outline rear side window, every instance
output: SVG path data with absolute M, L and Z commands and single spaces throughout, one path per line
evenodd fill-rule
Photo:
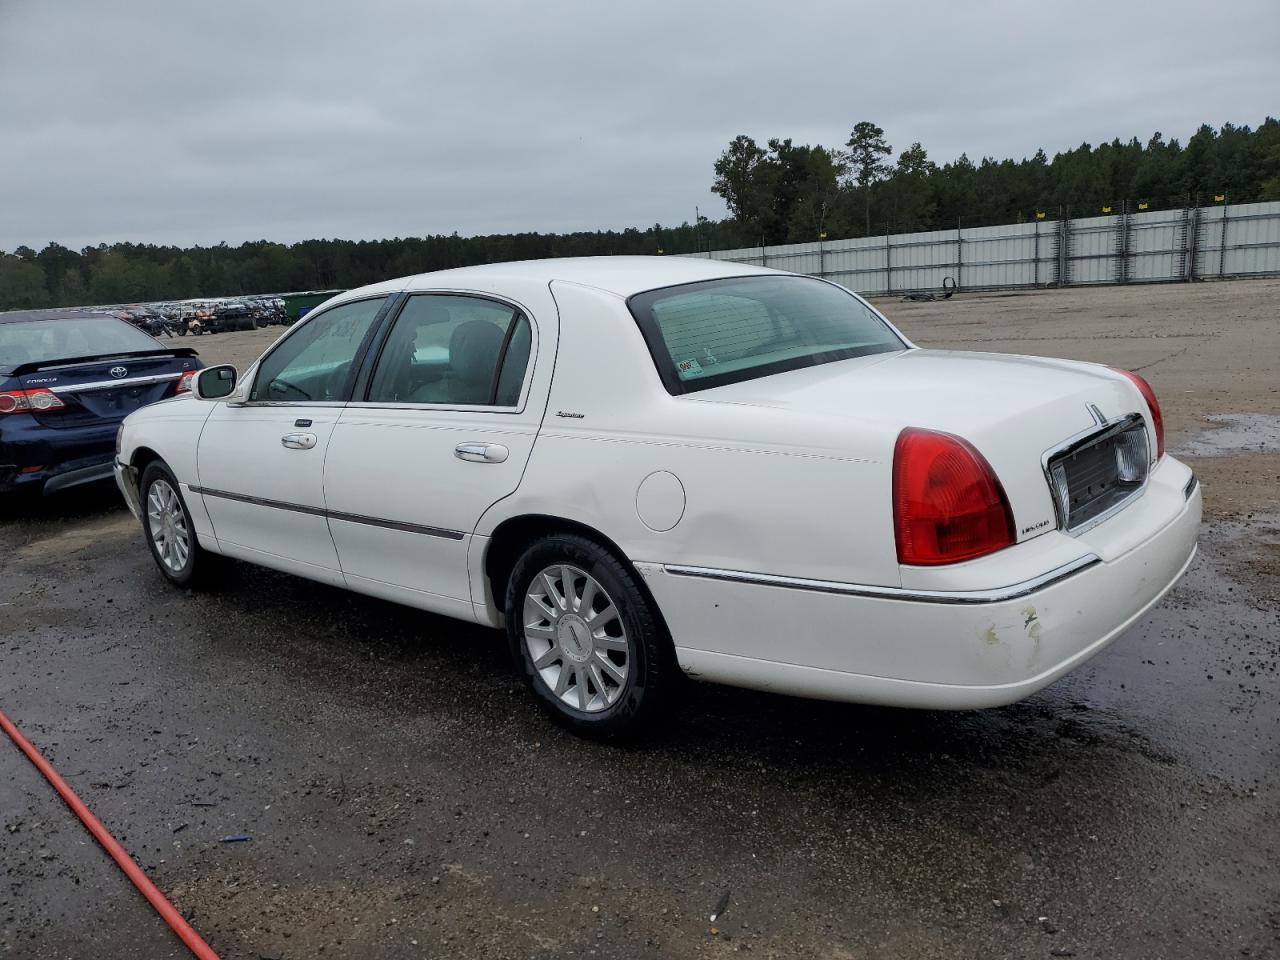
M 633 295 L 628 304 L 641 329 L 668 392 L 679 394 L 856 356 L 906 349 L 904 344 L 874 312 L 852 295 L 828 283 L 811 278 L 783 276 L 757 276 L 700 282 Z
M 344 400 L 354 360 L 386 298 L 374 298 L 336 306 L 309 320 L 286 338 L 261 363 L 249 398 L 256 402 L 323 402 Z
M 466 295 L 424 294 L 409 298 L 387 338 L 371 380 L 368 398 L 369 402 L 513 407 L 518 405 L 530 353 L 532 336 L 529 321 L 517 310 L 504 303 Z
M 156 340 L 121 319 L 106 316 L 10 322 L 0 322 L 0 366 L 15 367 L 22 364 L 67 359 L 107 356 L 135 352 L 160 350 L 161 346 Z

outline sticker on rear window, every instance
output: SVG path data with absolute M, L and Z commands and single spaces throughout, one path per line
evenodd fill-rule
M 696 358 L 691 358 L 686 360 L 681 361 L 676 364 L 679 375 L 685 379 L 701 375 L 704 372 L 702 366 Z

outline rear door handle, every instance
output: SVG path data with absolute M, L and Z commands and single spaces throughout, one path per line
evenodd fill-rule
M 455 448 L 455 456 L 460 459 L 472 462 L 491 463 L 502 463 L 509 457 L 509 451 L 507 447 L 494 443 L 469 442 L 458 444 Z
M 315 434 L 309 433 L 292 433 L 284 435 L 281 439 L 282 446 L 292 449 L 311 449 L 315 447 L 317 442 L 317 438 Z

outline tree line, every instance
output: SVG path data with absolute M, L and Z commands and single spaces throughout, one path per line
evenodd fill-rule
M 881 128 L 868 121 L 856 123 L 845 143 L 837 147 L 797 145 L 790 139 L 769 139 L 763 147 L 747 135 L 737 136 L 714 162 L 712 191 L 723 198 L 731 215 L 718 221 L 699 216 L 693 224 L 560 234 L 527 233 L 463 237 L 456 234 L 368 241 L 317 239 L 288 245 L 265 240 L 229 245 L 181 247 L 119 242 L 74 250 L 53 242 L 38 251 L 26 245 L 0 255 L 0 309 L 123 303 L 351 287 L 391 277 L 480 263 L 548 257 L 687 252 L 956 227 L 1098 213 L 1106 206 L 1143 202 L 1151 209 L 1202 202 L 1280 199 L 1280 122 L 1270 117 L 1254 131 L 1247 126 L 1202 127 L 1184 144 L 1156 133 L 1144 144 L 1136 138 L 1066 151 L 1049 159 L 1042 150 L 1023 160 L 985 158 L 975 165 L 966 155 L 938 167 L 919 142 L 894 153 Z
M 1184 145 L 1157 132 L 1144 144 L 1135 138 L 1092 146 L 1087 143 L 1049 158 L 1042 149 L 1020 161 L 987 157 L 976 164 L 965 155 L 939 167 L 916 141 L 895 156 L 880 127 L 868 121 L 856 123 L 843 146 L 797 145 L 789 139 L 769 139 L 763 147 L 746 134 L 735 138 L 716 161 L 713 191 L 724 199 L 738 228 L 749 244 L 773 244 L 943 229 L 1105 213 L 1280 198 L 1280 121 L 1268 117 L 1258 129 L 1226 123 L 1218 130 L 1204 124 Z
M 51 242 L 39 251 L 21 245 L 11 254 L 0 253 L 0 309 L 146 302 L 310 290 L 344 289 L 394 277 L 480 263 L 552 257 L 627 254 L 677 253 L 731 246 L 739 237 L 732 222 L 702 220 L 696 225 L 560 234 L 529 233 L 463 237 L 457 234 L 369 241 L 318 239 L 288 245 L 264 240 L 228 245 L 182 247 L 129 243 L 105 244 L 76 251 Z

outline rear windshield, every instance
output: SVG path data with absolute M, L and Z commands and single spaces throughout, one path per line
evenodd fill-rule
M 12 368 L 22 364 L 72 358 L 112 355 L 160 349 L 157 341 L 129 324 L 116 318 L 103 316 L 0 323 L 0 367 Z
M 817 279 L 789 276 L 755 276 L 707 281 L 650 291 L 630 297 L 628 304 L 642 330 L 663 381 L 670 393 L 678 394 L 848 358 L 905 349 L 905 344 L 871 309 L 846 291 Z

